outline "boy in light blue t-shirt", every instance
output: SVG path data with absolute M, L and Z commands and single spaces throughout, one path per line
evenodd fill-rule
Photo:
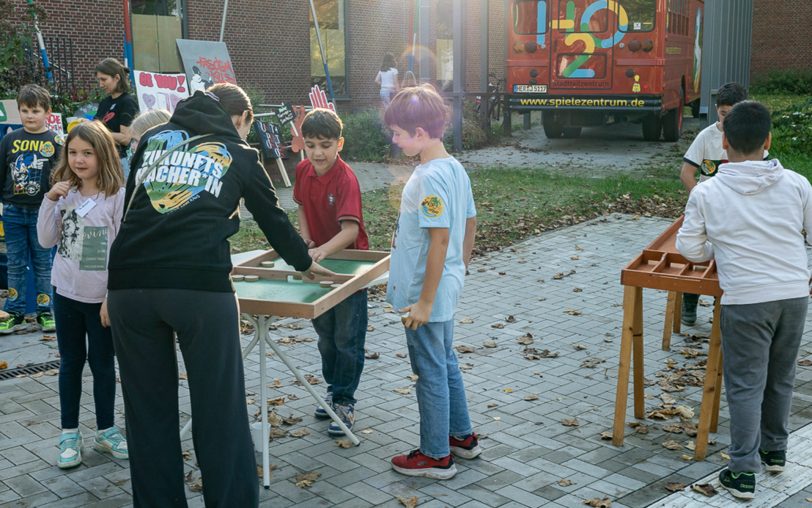
M 416 388 L 420 419 L 420 447 L 406 455 L 395 456 L 392 460 L 394 471 L 407 475 L 449 480 L 457 473 L 452 455 L 472 460 L 482 452 L 469 417 L 463 381 L 452 346 L 454 314 L 473 247 L 476 225 L 476 212 L 469 178 L 461 164 L 446 152 L 442 139 L 448 111 L 442 99 L 432 87 L 426 85 L 403 90 L 394 97 L 385 114 L 385 122 L 393 130 L 393 142 L 408 156 L 420 156 L 420 163 L 404 187 L 397 226 L 393 240 L 387 298 L 394 307 L 408 313 L 403 319 L 412 369 L 418 376 Z

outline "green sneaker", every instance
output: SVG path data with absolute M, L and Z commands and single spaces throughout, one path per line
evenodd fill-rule
M 57 461 L 57 466 L 61 469 L 66 469 L 78 466 L 82 463 L 82 456 L 81 452 L 82 446 L 82 435 L 78 432 L 63 432 L 60 437 L 59 446 L 59 455 Z
M 760 458 L 765 470 L 772 473 L 780 473 L 784 471 L 786 460 L 786 450 L 776 451 L 769 451 L 759 450 Z
M 15 332 L 15 331 L 24 329 L 28 326 L 25 323 L 25 319 L 22 314 L 10 313 L 8 317 L 4 319 L 0 320 L 0 334 L 10 334 Z
M 52 332 L 56 330 L 55 325 L 55 321 L 51 313 L 47 312 L 42 312 L 37 315 L 37 322 L 43 332 Z
M 108 453 L 118 459 L 129 459 L 126 439 L 121 433 L 117 427 L 113 426 L 106 430 L 96 432 L 94 448 L 98 451 Z
M 753 499 L 755 490 L 756 479 L 754 473 L 750 472 L 744 472 L 736 473 L 732 472 L 728 469 L 725 469 L 720 472 L 719 478 L 721 485 L 731 493 L 735 497 L 741 499 Z

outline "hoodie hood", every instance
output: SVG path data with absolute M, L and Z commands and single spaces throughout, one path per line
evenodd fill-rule
M 179 102 L 169 122 L 178 126 L 193 134 L 214 134 L 236 143 L 243 143 L 236 130 L 230 117 L 222 108 L 217 97 L 213 94 L 197 90 L 194 95 Z
M 720 166 L 716 179 L 739 194 L 750 195 L 759 193 L 779 181 L 782 177 L 785 170 L 777 159 L 762 161 L 748 161 L 736 163 L 725 163 Z

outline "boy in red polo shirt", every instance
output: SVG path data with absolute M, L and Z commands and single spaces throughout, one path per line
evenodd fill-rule
M 342 122 L 335 112 L 327 109 L 313 109 L 304 119 L 302 130 L 307 158 L 296 167 L 293 199 L 298 205 L 299 226 L 303 238 L 308 245 L 311 256 L 316 263 L 345 248 L 368 250 L 369 245 L 363 222 L 360 187 L 354 172 L 339 156 L 344 143 Z M 365 289 L 352 295 L 335 307 L 312 321 L 319 338 L 318 345 L 322 360 L 322 373 L 328 386 L 325 399 L 350 430 L 355 420 L 354 412 L 355 394 L 364 365 L 364 347 L 368 321 L 367 306 L 367 293 Z M 345 434 L 335 422 L 331 422 L 327 432 L 334 437 Z M 330 418 L 320 405 L 313 414 L 320 419 Z

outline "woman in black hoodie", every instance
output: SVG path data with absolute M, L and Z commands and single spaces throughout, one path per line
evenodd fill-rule
M 330 274 L 310 259 L 307 248 L 279 205 L 273 186 L 259 162 L 258 153 L 245 143 L 253 118 L 251 103 L 244 91 L 232 84 L 218 84 L 179 103 L 170 121 L 145 133 L 135 154 L 126 189 L 124 223 L 110 250 L 108 302 L 125 403 L 134 506 L 186 506 L 179 428 L 177 385 L 178 373 L 173 331 L 177 334 L 187 373 L 194 419 L 193 440 L 203 479 L 205 506 L 258 506 L 258 481 L 246 407 L 237 300 L 229 277 L 231 267 L 228 238 L 239 230 L 238 209 L 241 197 L 271 244 L 284 260 L 306 275 Z

